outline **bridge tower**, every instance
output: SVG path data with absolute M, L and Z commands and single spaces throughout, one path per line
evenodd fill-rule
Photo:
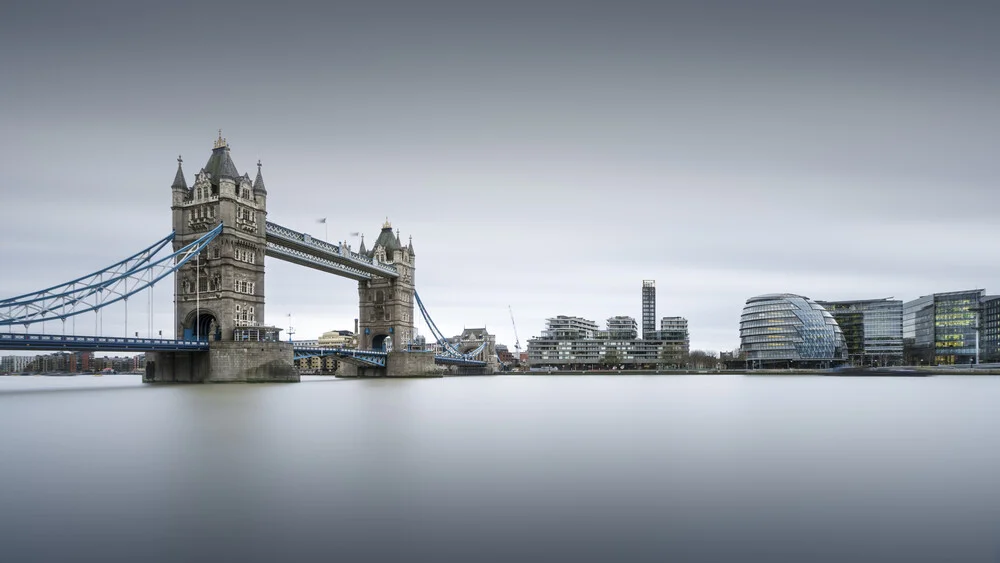
M 405 246 L 401 244 L 398 231 L 394 234 L 388 218 L 371 250 L 366 251 L 363 240 L 360 252 L 376 261 L 393 264 L 400 275 L 396 278 L 377 278 L 359 282 L 359 324 L 358 349 L 390 349 L 401 350 L 414 338 L 414 287 L 415 261 L 412 240 Z
M 258 160 L 257 179 L 252 182 L 246 173 L 241 175 L 232 161 L 228 141 L 221 136 L 221 129 L 207 163 L 196 175 L 193 186 L 187 187 L 179 156 L 177 172 L 172 187 L 172 219 L 175 236 L 173 244 L 175 250 L 195 240 L 222 221 L 224 229 L 200 256 L 184 265 L 175 275 L 175 309 L 176 337 L 214 340 L 233 340 L 233 328 L 244 326 L 259 326 L 264 318 L 264 273 L 266 206 L 267 195 Z

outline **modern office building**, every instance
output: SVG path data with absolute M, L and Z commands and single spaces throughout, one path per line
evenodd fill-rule
M 981 308 L 980 320 L 980 363 L 1000 363 L 1000 295 L 984 296 Z
M 904 362 L 914 365 L 950 365 L 975 363 L 978 348 L 976 342 L 980 328 L 979 315 L 984 303 L 985 292 L 982 288 L 952 292 L 938 293 L 913 300 L 904 304 L 903 322 L 904 336 Z
M 770 294 L 750 298 L 746 302 L 740 321 L 741 349 L 745 352 L 748 368 L 782 368 L 801 367 L 821 368 L 844 364 L 847 360 L 847 346 L 842 332 L 832 314 L 811 299 L 794 294 Z
M 859 366 L 894 366 L 903 364 L 903 301 L 888 298 L 880 299 L 845 301 L 816 301 L 833 315 L 844 336 L 848 351 L 849 363 Z
M 627 316 L 617 316 L 607 319 L 607 326 L 608 338 L 612 340 L 635 340 L 638 335 L 638 326 L 634 318 Z
M 655 280 L 643 280 L 642 285 L 642 338 L 646 340 L 656 329 L 656 295 Z

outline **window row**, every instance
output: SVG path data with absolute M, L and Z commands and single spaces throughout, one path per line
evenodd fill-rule
M 244 280 L 234 280 L 234 291 L 239 293 L 248 294 L 252 295 L 255 294 L 255 282 L 248 281 Z

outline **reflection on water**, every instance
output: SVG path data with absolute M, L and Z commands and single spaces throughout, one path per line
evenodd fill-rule
M 143 386 L 136 375 L 65 378 L 0 377 L 0 561 L 284 561 L 308 557 L 360 561 L 988 561 L 1000 561 L 1000 377 L 859 378 L 704 376 L 474 377 L 425 380 L 308 380 L 301 384 Z

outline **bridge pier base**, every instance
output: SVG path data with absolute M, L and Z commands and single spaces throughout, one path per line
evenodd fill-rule
M 212 341 L 207 352 L 154 352 L 147 354 L 147 368 L 142 381 L 152 383 L 164 382 L 177 383 L 252 382 L 297 382 L 301 380 L 293 361 L 292 344 L 277 342 Z
M 424 351 L 395 351 L 387 353 L 386 364 L 386 377 L 439 377 L 443 375 L 441 370 L 435 366 L 434 352 Z

